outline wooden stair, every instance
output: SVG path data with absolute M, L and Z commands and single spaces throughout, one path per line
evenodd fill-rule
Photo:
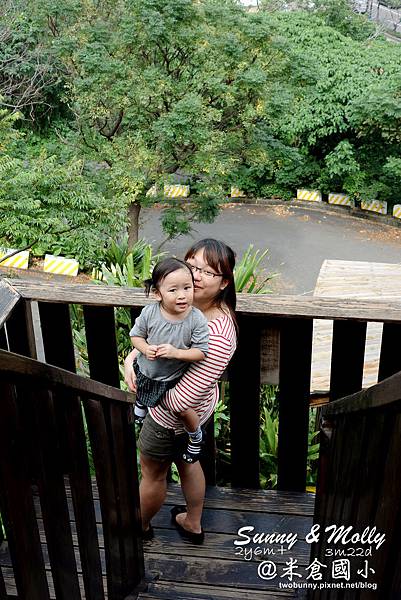
M 307 566 L 309 562 L 309 546 L 305 541 L 305 536 L 312 524 L 314 505 L 314 494 L 248 490 L 234 490 L 226 488 L 208 488 L 203 516 L 203 524 L 205 532 L 205 543 L 201 546 L 196 546 L 181 538 L 170 521 L 169 511 L 174 504 L 183 504 L 180 488 L 172 484 L 169 488 L 166 503 L 154 520 L 155 538 L 145 544 L 145 563 L 148 586 L 146 591 L 139 595 L 140 600 L 202 600 L 265 599 L 300 598 L 305 596 L 279 588 L 281 571 L 290 557 L 297 560 L 300 566 Z M 238 537 L 238 529 L 244 526 L 255 526 L 251 536 L 257 532 L 297 534 L 298 540 L 290 551 L 272 556 L 258 556 L 249 561 L 236 554 L 238 547 L 233 544 Z M 271 581 L 265 581 L 258 576 L 258 562 L 269 559 L 277 565 L 278 576 Z M 252 546 L 268 547 L 277 549 L 279 544 L 256 544 Z

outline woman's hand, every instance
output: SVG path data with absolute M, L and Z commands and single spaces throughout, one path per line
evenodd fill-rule
M 131 391 L 136 393 L 137 389 L 136 382 L 136 375 L 133 366 L 133 362 L 138 353 L 134 348 L 127 356 L 124 361 L 124 380 L 128 387 Z

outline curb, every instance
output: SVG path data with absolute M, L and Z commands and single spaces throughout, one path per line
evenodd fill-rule
M 323 213 L 329 213 L 343 216 L 346 212 L 350 216 L 372 221 L 381 224 L 385 224 L 397 228 L 401 228 L 401 219 L 397 219 L 390 215 L 385 215 L 347 206 L 335 205 L 330 205 L 324 201 L 320 203 L 314 202 L 295 200 L 266 199 L 262 198 L 242 198 L 237 200 L 233 198 L 229 204 L 241 204 L 263 206 L 290 206 L 293 208 L 305 208 L 312 211 Z

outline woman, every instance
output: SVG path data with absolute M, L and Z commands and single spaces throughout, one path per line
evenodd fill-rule
M 176 462 L 180 477 L 182 490 L 186 501 L 186 507 L 175 506 L 171 512 L 173 522 L 180 534 L 194 543 L 201 544 L 204 538 L 201 521 L 205 491 L 205 479 L 200 463 L 186 463 L 180 458 L 188 440 L 177 414 L 192 407 L 199 416 L 201 425 L 205 425 L 212 416 L 218 400 L 218 389 L 217 382 L 226 368 L 236 348 L 236 325 L 235 314 L 236 298 L 233 271 L 235 263 L 235 256 L 232 250 L 223 242 L 212 239 L 204 239 L 194 244 L 186 253 L 185 260 L 191 267 L 194 277 L 194 306 L 201 310 L 208 320 L 209 332 L 209 348 L 206 360 L 191 365 L 176 386 L 168 391 L 160 404 L 149 410 L 139 437 L 140 459 L 142 475 L 140 486 L 140 494 L 143 534 L 144 539 L 150 539 L 154 536 L 150 521 L 161 507 L 165 499 L 167 486 L 166 475 L 172 462 Z M 132 365 L 136 350 L 127 355 L 125 362 L 125 380 L 131 390 L 135 392 L 135 373 Z

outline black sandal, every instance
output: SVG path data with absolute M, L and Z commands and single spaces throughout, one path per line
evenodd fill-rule
M 171 510 L 171 522 L 176 528 L 179 534 L 184 538 L 188 540 L 194 544 L 199 545 L 203 544 L 204 540 L 204 533 L 203 528 L 200 533 L 192 532 L 186 529 L 176 521 L 176 517 L 178 514 L 187 513 L 187 506 L 174 506 Z

